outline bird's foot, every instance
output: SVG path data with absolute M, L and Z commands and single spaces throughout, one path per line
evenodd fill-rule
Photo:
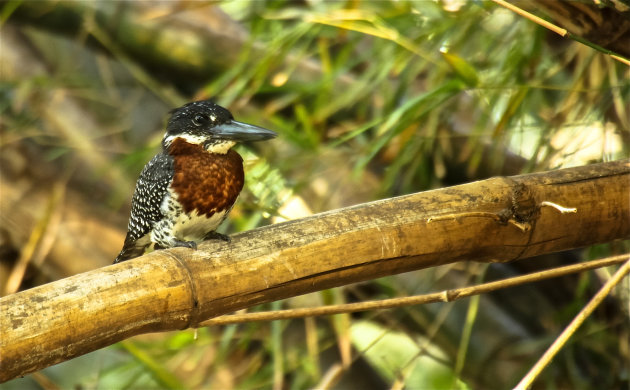
M 175 241 L 172 246 L 175 247 L 183 247 L 190 248 L 195 250 L 197 249 L 197 245 L 196 242 L 192 241 Z
M 230 242 L 231 240 L 230 236 L 220 233 L 219 233 L 215 231 L 211 231 L 213 232 L 209 232 L 204 238 L 204 240 L 208 240 L 215 239 L 221 240 L 226 242 Z

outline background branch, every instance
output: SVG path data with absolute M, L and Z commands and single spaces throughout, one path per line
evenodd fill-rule
M 404 297 L 335 305 L 273 311 L 255 312 L 225 315 L 202 321 L 199 326 L 209 326 L 233 324 L 255 321 L 268 321 L 328 315 L 373 310 L 378 310 L 406 306 L 439 302 L 451 302 L 456 300 L 497 290 L 517 286 L 523 284 L 585 271 L 617 264 L 627 261 L 630 255 L 626 254 L 597 260 L 560 267 L 534 273 L 477 285 L 443 291 L 435 293 Z
M 630 260 L 627 260 L 616 272 L 580 312 L 574 319 L 565 329 L 538 361 L 519 383 L 514 389 L 525 390 L 531 387 L 533 382 L 545 367 L 547 367 L 553 358 L 582 324 L 592 313 L 596 308 L 610 293 L 615 286 L 620 283 L 623 278 L 625 278 L 630 271 Z

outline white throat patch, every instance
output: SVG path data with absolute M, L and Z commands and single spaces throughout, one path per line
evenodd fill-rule
M 228 140 L 216 140 L 215 142 L 210 144 L 206 146 L 205 150 L 211 153 L 224 154 L 226 154 L 232 146 L 233 147 L 236 143 L 236 142 Z
M 164 139 L 164 145 L 169 146 L 175 139 L 180 138 L 187 142 L 191 144 L 197 144 L 195 145 L 203 144 L 204 141 L 208 138 L 203 136 L 197 135 L 187 134 L 183 134 L 173 135 L 169 136 Z
M 219 154 L 226 154 L 236 143 L 235 141 L 227 140 L 221 140 L 217 139 L 206 145 L 204 149 L 208 152 Z M 164 145 L 168 147 L 175 139 L 180 138 L 188 143 L 196 145 L 203 145 L 207 141 L 207 137 L 202 136 L 198 135 L 187 134 L 183 134 L 167 136 L 164 140 Z

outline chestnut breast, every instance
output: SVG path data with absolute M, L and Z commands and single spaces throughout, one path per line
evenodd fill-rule
M 204 215 L 209 218 L 217 212 L 227 211 L 232 207 L 243 187 L 244 182 L 243 161 L 239 154 L 231 150 L 224 154 L 209 153 L 200 145 L 189 143 L 178 137 L 171 143 L 168 152 L 174 159 L 174 174 L 171 186 L 178 196 L 178 200 L 186 214 L 191 214 L 195 209 L 199 215 Z

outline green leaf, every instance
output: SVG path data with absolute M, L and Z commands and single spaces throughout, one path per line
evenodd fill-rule
M 452 68 L 456 73 L 468 86 L 472 87 L 476 87 L 479 83 L 479 79 L 476 71 L 472 65 L 460 57 L 456 55 L 449 53 L 445 51 L 441 51 L 442 55 L 446 61 Z
M 167 389 L 180 389 L 185 388 L 184 384 L 173 374 L 151 356 L 145 352 L 145 350 L 137 347 L 133 342 L 127 341 L 123 341 L 118 344 L 122 347 L 144 366 L 154 379 L 162 386 Z
M 426 339 L 420 336 L 415 339 L 404 333 L 393 331 L 373 322 L 364 321 L 354 323 L 351 328 L 351 337 L 355 348 L 361 352 L 372 367 L 391 384 L 396 379 L 404 381 L 405 388 L 420 389 L 459 389 L 468 387 L 455 376 L 451 368 L 443 362 L 448 359 L 445 353 Z

